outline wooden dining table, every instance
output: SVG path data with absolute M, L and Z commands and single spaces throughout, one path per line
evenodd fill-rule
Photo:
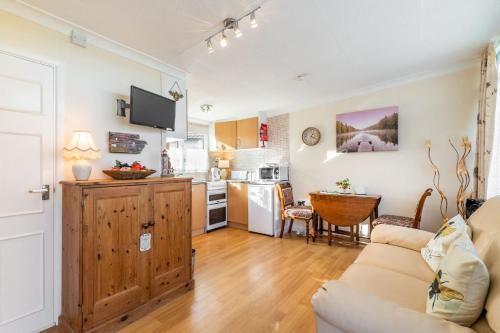
M 328 222 L 328 242 L 330 246 L 332 242 L 332 224 L 337 231 L 339 227 L 350 227 L 351 231 L 351 240 L 355 239 L 358 243 L 360 239 L 359 230 L 359 225 L 366 220 L 370 218 L 369 229 L 371 235 L 372 225 L 372 221 L 378 217 L 378 206 L 383 196 L 375 194 L 362 195 L 320 191 L 309 193 L 309 198 L 314 212 L 317 217 L 313 231 L 313 237 L 317 236 L 318 230 L 323 231 L 323 221 Z M 357 228 L 354 234 L 354 228 Z

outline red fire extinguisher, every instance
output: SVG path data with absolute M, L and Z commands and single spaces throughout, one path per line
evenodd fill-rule
M 268 136 L 268 125 L 264 123 L 261 123 L 260 130 L 260 136 L 261 146 L 263 147 L 267 146 Z

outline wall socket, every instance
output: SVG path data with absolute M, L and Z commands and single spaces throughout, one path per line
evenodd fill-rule
M 87 45 L 87 37 L 84 33 L 74 30 L 72 30 L 71 35 L 71 41 L 72 43 L 85 48 Z

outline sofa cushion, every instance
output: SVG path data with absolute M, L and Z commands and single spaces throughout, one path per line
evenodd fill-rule
M 420 252 L 422 256 L 432 270 L 436 272 L 442 260 L 443 259 L 452 243 L 469 229 L 460 215 L 456 215 L 456 216 L 444 223 L 435 235 Z
M 377 296 L 389 302 L 393 302 L 403 307 L 425 313 L 426 303 L 426 296 L 429 283 L 402 273 L 370 265 L 354 263 L 344 272 L 340 279 L 344 283 L 354 288 Z
M 464 236 L 453 243 L 440 265 L 436 274 L 434 281 L 430 284 L 427 302 L 427 313 L 466 326 L 472 325 L 479 317 L 482 311 L 489 284 L 489 277 L 487 269 L 485 265 L 477 255 L 471 241 L 466 234 Z
M 355 262 L 356 263 L 375 266 L 411 276 L 430 284 L 434 277 L 434 273 L 428 266 L 422 258 L 419 252 L 396 246 L 386 244 L 374 243 L 369 243 L 359 255 Z
M 500 234 L 500 195 L 486 201 L 469 219 L 468 223 L 472 230 L 472 239 L 478 254 L 487 266 L 490 276 L 490 288 L 485 302 L 486 318 L 490 327 L 496 332 L 500 332 Z
M 372 243 L 388 244 L 416 251 L 420 251 L 429 241 L 430 239 L 434 237 L 434 233 L 426 231 L 385 224 L 381 224 L 374 228 L 370 237 Z

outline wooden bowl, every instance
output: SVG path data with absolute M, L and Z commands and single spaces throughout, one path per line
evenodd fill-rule
M 155 173 L 157 171 L 152 169 L 148 169 L 146 170 L 132 170 L 128 171 L 114 170 L 102 170 L 103 173 L 113 178 L 114 179 L 120 180 L 141 179 L 145 178 Z

